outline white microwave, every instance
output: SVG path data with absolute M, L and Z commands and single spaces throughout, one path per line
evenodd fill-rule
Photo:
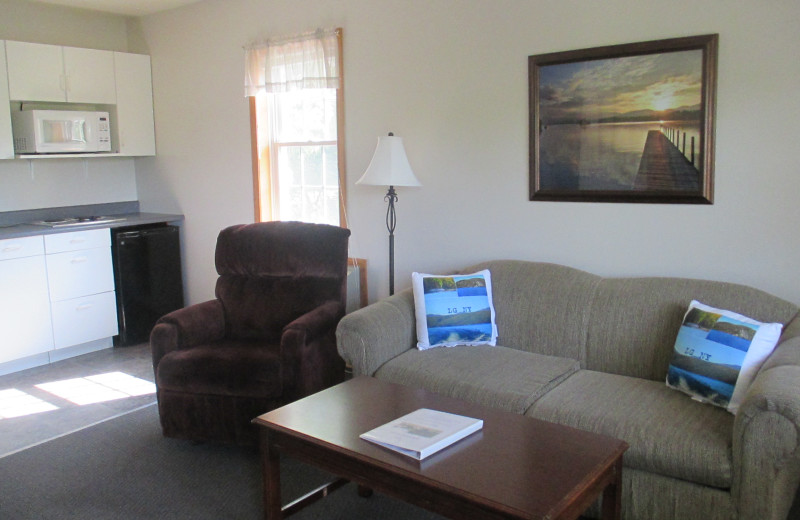
M 16 154 L 111 152 L 110 121 L 108 112 L 90 111 L 43 110 L 25 110 L 12 113 L 12 122 L 14 149 Z

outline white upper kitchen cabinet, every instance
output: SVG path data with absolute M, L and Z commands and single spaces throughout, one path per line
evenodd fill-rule
M 114 52 L 118 126 L 119 130 L 119 153 L 123 155 L 136 156 L 150 156 L 155 155 L 155 145 L 151 63 L 150 56 L 137 54 Z
M 110 51 L 69 47 L 63 47 L 64 57 L 64 64 L 67 80 L 67 101 L 78 103 L 115 104 L 116 100 L 116 91 L 114 75 L 114 53 Z
M 116 103 L 116 92 L 114 76 L 114 53 L 109 51 L 14 41 L 6 41 L 9 95 L 11 100 L 112 104 Z
M 14 158 L 13 140 L 10 113 L 8 110 L 0 109 L 0 159 L 10 159 Z M 8 89 L 6 61 L 5 52 L 5 42 L 0 39 L 0 107 L 8 107 L 10 99 Z

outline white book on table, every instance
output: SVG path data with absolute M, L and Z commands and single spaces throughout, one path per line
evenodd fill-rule
M 482 420 L 435 410 L 422 408 L 387 423 L 360 435 L 361 438 L 420 460 L 432 454 L 481 429 L 483 425 Z

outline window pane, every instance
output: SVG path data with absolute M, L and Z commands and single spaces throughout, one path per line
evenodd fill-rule
M 327 145 L 323 147 L 324 163 L 324 171 L 325 185 L 329 187 L 332 186 L 338 186 L 338 158 L 337 147 L 334 145 Z
M 301 151 L 299 147 L 284 147 L 280 147 L 279 163 L 280 185 L 302 185 L 302 170 Z
M 302 188 L 298 186 L 293 186 L 286 190 L 282 190 L 282 193 L 288 193 L 289 195 L 288 205 L 281 205 L 281 220 L 302 220 L 303 211 L 302 210 Z
M 276 141 L 281 142 L 325 141 L 336 140 L 336 89 L 308 89 L 299 91 L 273 94 L 276 108 Z
M 302 146 L 303 158 L 303 181 L 306 186 L 322 186 L 322 147 L 318 146 Z
M 337 225 L 339 224 L 339 193 L 337 188 L 325 188 L 325 222 Z
M 303 219 L 308 222 L 323 222 L 324 209 L 322 206 L 322 187 L 306 187 L 304 190 Z

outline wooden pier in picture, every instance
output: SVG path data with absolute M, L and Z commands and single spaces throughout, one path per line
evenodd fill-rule
M 634 189 L 641 190 L 679 190 L 696 191 L 700 189 L 701 183 L 701 174 L 695 167 L 667 137 L 658 130 L 652 130 L 648 133 L 638 172 L 634 182 Z

